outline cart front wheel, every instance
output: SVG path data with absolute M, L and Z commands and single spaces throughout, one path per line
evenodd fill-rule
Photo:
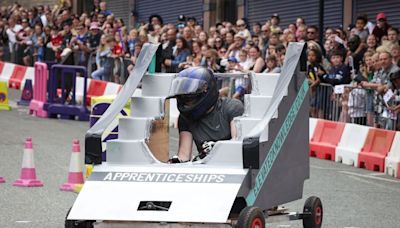
M 96 221 L 90 221 L 72 220 L 67 220 L 67 218 L 71 209 L 70 208 L 65 219 L 65 228 L 93 228 L 93 223 Z
M 321 200 L 317 197 L 313 196 L 310 196 L 306 201 L 304 205 L 303 212 L 306 213 L 311 213 L 311 214 L 303 219 L 303 227 L 306 228 L 320 228 L 322 224 L 323 216 L 323 209 Z
M 265 228 L 265 216 L 263 212 L 260 208 L 256 207 L 246 207 L 240 212 L 236 226 L 236 228 Z

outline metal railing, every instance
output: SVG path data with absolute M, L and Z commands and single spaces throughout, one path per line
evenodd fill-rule
M 232 98 L 237 98 L 243 101 L 243 98 L 244 94 L 247 94 L 251 92 L 251 87 L 252 89 L 250 77 L 248 73 L 214 73 L 214 74 L 217 79 L 218 86 L 220 94 L 220 96 L 223 96 Z
M 310 89 L 310 117 L 319 118 L 329 120 L 371 126 L 382 128 L 389 130 L 400 130 L 399 114 L 391 111 L 389 109 L 383 102 L 383 100 L 377 99 L 377 96 L 381 96 L 373 90 L 350 85 L 341 85 L 333 87 L 332 85 L 322 83 L 317 86 Z M 383 108 L 377 108 L 378 105 Z

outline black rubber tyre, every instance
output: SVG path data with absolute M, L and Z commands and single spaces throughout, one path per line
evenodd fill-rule
M 92 228 L 94 227 L 93 224 L 95 221 L 91 221 L 71 220 L 67 220 L 67 218 L 70 212 L 71 209 L 71 207 L 67 213 L 65 220 L 65 228 Z
M 323 216 L 323 209 L 321 200 L 318 197 L 314 196 L 310 196 L 306 201 L 304 205 L 303 212 L 306 213 L 311 213 L 311 216 L 307 217 L 303 219 L 303 227 L 306 228 L 320 228 L 322 224 Z
M 236 228 L 265 228 L 265 215 L 261 209 L 257 207 L 246 207 L 240 212 L 237 223 L 235 227 Z

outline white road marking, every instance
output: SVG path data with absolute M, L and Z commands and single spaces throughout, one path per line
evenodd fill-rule
M 360 177 L 350 175 L 346 176 L 351 179 L 356 180 L 360 182 L 364 183 L 370 186 L 373 186 L 385 189 L 385 190 L 393 192 L 393 191 L 400 192 L 397 188 L 395 188 L 388 186 L 383 183 L 378 183 L 366 180 Z
M 319 166 L 311 165 L 309 166 L 312 168 L 323 170 L 332 170 L 336 171 L 334 170 L 340 171 L 343 169 L 337 168 L 328 168 Z
M 31 223 L 31 221 L 14 221 L 17 223 Z
M 361 177 L 371 179 L 383 181 L 394 183 L 400 183 L 400 180 L 396 180 L 384 178 L 371 175 L 368 175 L 362 174 L 346 171 L 339 171 L 339 173 L 341 173 L 349 175 Z
M 385 173 L 381 173 L 377 172 L 375 173 L 371 173 L 368 175 L 373 176 L 387 176 L 387 174 Z

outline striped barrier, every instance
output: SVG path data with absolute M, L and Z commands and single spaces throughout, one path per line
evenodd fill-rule
M 317 158 L 336 161 L 344 164 L 379 172 L 384 172 L 389 175 L 395 177 L 400 178 L 400 132 L 381 129 L 348 123 L 343 123 L 335 122 L 319 119 L 310 118 L 310 156 L 320 154 Z
M 400 132 L 396 132 L 395 138 L 394 138 L 392 146 L 388 155 L 385 160 L 385 171 L 388 175 L 393 176 L 400 178 Z
M 335 149 L 339 142 L 344 129 L 345 125 L 344 123 L 328 121 L 318 121 L 316 126 L 312 137 L 310 141 L 310 156 L 330 160 L 335 160 Z
M 6 81 L 9 88 L 18 89 L 22 90 L 24 87 L 26 79 L 31 79 L 34 86 L 35 76 L 34 78 L 35 72 L 34 67 L 28 67 L 0 61 L 0 81 Z M 92 97 L 108 95 L 116 95 L 121 90 L 122 86 L 118 84 L 110 82 L 100 81 L 101 80 L 88 79 L 87 87 L 88 95 L 88 101 L 90 101 L 91 96 Z M 76 83 L 77 98 L 77 102 L 82 102 L 83 96 L 83 90 L 84 82 L 83 78 L 78 77 Z M 90 102 L 86 103 L 90 106 Z

